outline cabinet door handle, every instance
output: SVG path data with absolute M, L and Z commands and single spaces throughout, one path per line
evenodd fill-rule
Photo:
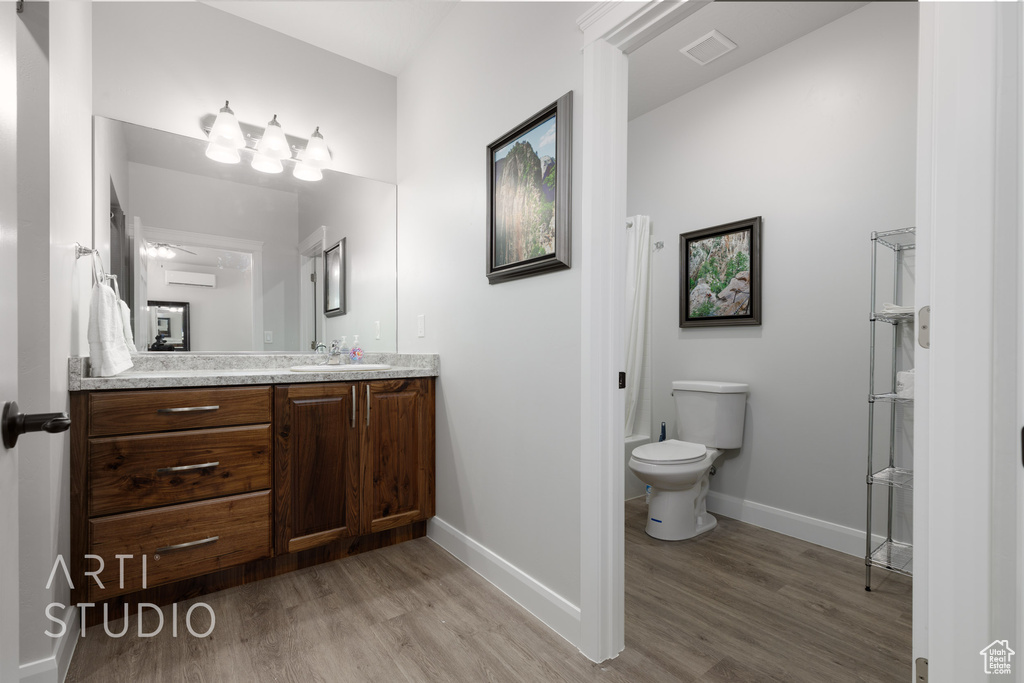
M 368 383 L 366 386 L 366 426 L 370 426 L 370 386 Z
M 356 386 L 352 384 L 352 404 L 350 426 L 351 428 L 355 428 L 356 416 Z
M 199 546 L 215 542 L 219 540 L 219 536 L 214 536 L 209 538 L 158 548 L 155 552 L 155 556 L 158 560 L 160 555 L 169 552 L 181 550 Z
M 219 405 L 212 405 L 210 406 L 198 406 L 188 407 L 170 408 L 158 409 L 158 413 L 164 414 L 173 413 L 201 412 L 208 411 L 214 411 L 219 409 Z
M 219 465 L 219 461 L 213 461 L 215 462 L 210 462 L 198 464 L 160 468 L 156 470 L 156 474 L 166 474 L 215 467 Z

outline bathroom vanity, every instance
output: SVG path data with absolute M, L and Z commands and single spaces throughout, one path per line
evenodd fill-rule
M 72 421 L 71 472 L 71 570 L 74 603 L 96 603 L 86 614 L 87 624 L 102 621 L 102 603 L 108 603 L 112 619 L 123 614 L 124 604 L 172 602 L 423 536 L 427 519 L 434 514 L 434 385 L 438 365 L 436 356 L 377 354 L 373 361 L 391 366 L 383 371 L 293 372 L 288 367 L 309 363 L 310 356 L 180 356 L 158 359 L 141 356 L 134 370 L 111 378 L 88 378 L 86 359 L 72 359 L 69 367 Z

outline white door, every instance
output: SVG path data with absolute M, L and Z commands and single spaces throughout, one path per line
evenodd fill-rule
M 0 338 L 0 405 L 17 399 L 18 317 L 16 244 L 17 226 L 16 184 L 10 181 L 16 177 L 16 118 L 17 114 L 15 44 L 16 15 L 12 3 L 2 3 L 0 14 L 0 177 L 5 179 L 0 185 L 0 317 L 4 328 Z M 18 482 L 17 449 L 5 449 L 0 443 L 0 562 L 0 683 L 17 681 L 19 657 L 19 626 L 18 529 Z
M 915 417 L 915 505 L 914 656 L 928 658 L 930 681 L 956 683 L 992 681 L 983 652 L 996 643 L 1024 654 L 1019 612 L 1021 519 L 1018 381 L 1021 363 L 1018 258 L 1021 240 L 1020 207 L 1020 3 L 921 3 L 918 157 L 918 306 L 931 304 L 930 351 L 918 348 Z M 1012 674 L 1000 678 L 1022 680 L 1021 654 L 1016 655 Z

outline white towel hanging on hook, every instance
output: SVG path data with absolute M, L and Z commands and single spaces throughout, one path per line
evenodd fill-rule
M 108 279 L 103 269 L 101 259 L 98 253 L 94 251 L 92 257 L 94 281 L 90 305 L 90 314 L 88 328 L 88 339 L 90 351 L 90 365 L 93 376 L 113 376 L 134 366 L 131 357 L 133 346 L 129 346 L 127 335 L 130 331 L 124 321 L 124 317 L 127 307 L 114 290 L 105 283 Z

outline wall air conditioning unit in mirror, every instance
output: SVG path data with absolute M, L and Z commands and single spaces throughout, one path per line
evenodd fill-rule
M 216 276 L 212 274 L 165 270 L 165 283 L 168 285 L 183 285 L 199 287 L 216 288 Z

